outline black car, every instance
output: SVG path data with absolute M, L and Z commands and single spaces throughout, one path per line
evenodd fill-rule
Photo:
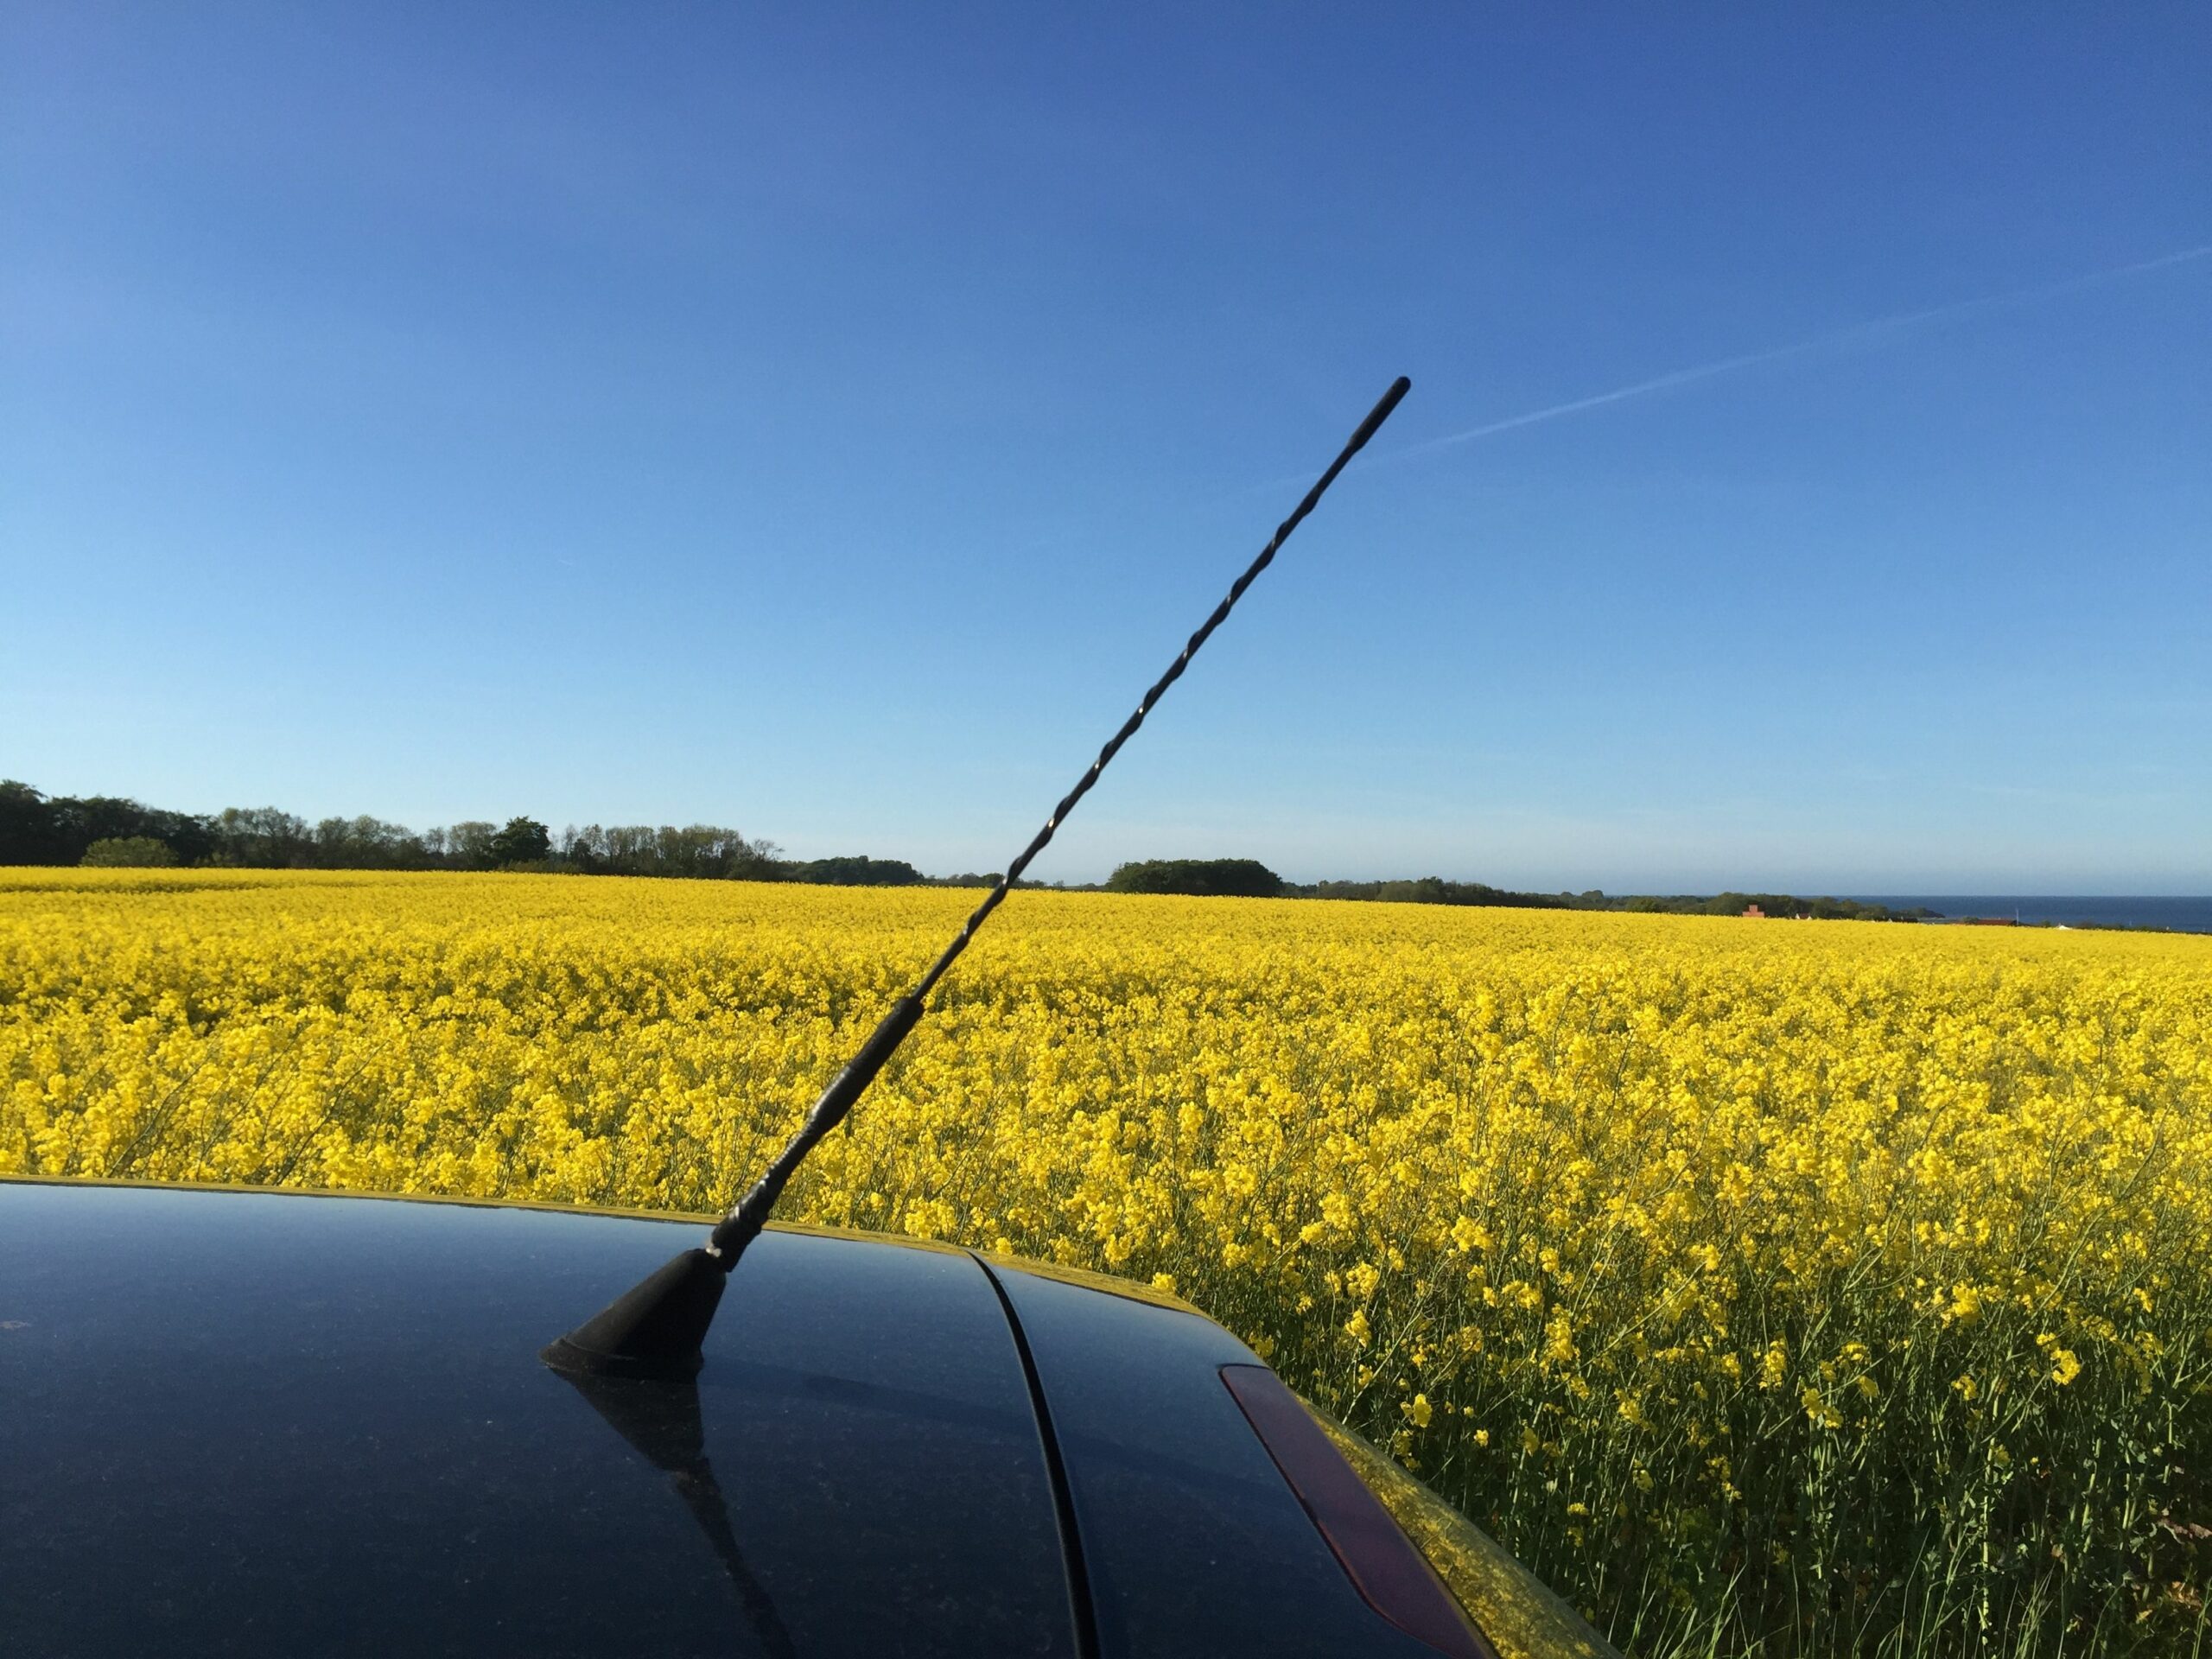
M 543 1344 L 691 1236 L 677 1218 L 527 1206 L 14 1180 L 0 1183 L 0 1648 L 11 1654 L 1312 1655 L 1600 1656 L 1611 1650 L 1573 1612 L 1402 1471 L 1300 1402 L 1240 1341 L 1175 1299 L 1120 1281 L 912 1240 L 775 1225 L 734 1273 L 696 1382 L 563 1376 L 539 1362 Z

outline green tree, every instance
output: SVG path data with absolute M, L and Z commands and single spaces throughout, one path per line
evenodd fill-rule
M 1126 862 L 1116 868 L 1106 883 L 1108 891 L 1148 893 L 1173 893 L 1206 896 L 1278 896 L 1283 889 L 1282 879 L 1255 860 L 1239 858 L 1205 860 L 1156 860 Z
M 843 855 L 797 863 L 785 867 L 787 879 L 804 883 L 873 887 L 918 885 L 924 880 L 919 872 L 906 861 L 878 859 L 868 855 Z
M 318 864 L 331 868 L 401 868 L 418 867 L 429 861 L 422 840 L 405 827 L 362 814 L 353 818 L 331 817 L 318 822 L 314 831 L 314 858 Z
M 42 792 L 18 780 L 0 780 L 0 865 L 38 865 L 60 862 L 64 839 L 60 830 L 54 804 Z
M 504 828 L 490 837 L 486 850 L 494 866 L 543 862 L 550 856 L 550 839 L 546 824 L 524 817 L 511 817 Z
M 252 809 L 226 808 L 215 818 L 212 829 L 214 852 L 219 862 L 250 867 L 289 868 L 307 862 L 313 846 L 313 832 L 305 820 L 272 806 Z
M 448 866 L 467 869 L 490 868 L 495 861 L 491 845 L 497 832 L 496 827 L 486 821 L 462 821 L 447 828 L 435 829 L 425 835 L 424 841 Z

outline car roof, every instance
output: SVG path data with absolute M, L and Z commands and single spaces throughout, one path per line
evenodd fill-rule
M 781 1231 L 762 1239 L 730 1288 L 697 1389 L 617 1389 L 614 1421 L 535 1357 L 549 1338 L 696 1237 L 694 1229 L 649 1220 L 488 1208 L 11 1184 L 0 1190 L 1 1317 L 11 1325 L 0 1346 L 0 1580 L 10 1584 L 9 1642 L 29 1652 L 357 1652 L 1073 1653 L 1075 1638 L 1051 1487 L 1023 1370 L 989 1280 L 965 1254 Z M 696 1397 L 696 1425 L 654 1423 L 624 1402 Z M 696 1508 L 723 1513 L 722 1537 L 703 1535 Z
M 695 1220 L 522 1207 L 0 1180 L 0 1578 L 10 1585 L 10 1637 L 30 1652 L 99 1652 L 154 1643 L 170 1653 L 447 1651 L 1161 1655 L 1191 1653 L 1435 1655 L 1357 1586 L 1228 1386 L 1224 1367 L 1263 1369 L 1245 1344 L 1172 1297 L 1099 1275 L 879 1236 L 772 1226 L 733 1274 L 696 1385 L 568 1378 L 538 1363 L 544 1343 L 697 1239 Z

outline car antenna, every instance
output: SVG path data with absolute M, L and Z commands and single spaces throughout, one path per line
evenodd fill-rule
M 731 1269 L 766 1223 L 785 1185 L 814 1146 L 844 1118 L 922 1015 L 926 998 L 1078 802 L 1343 470 L 1388 419 L 1411 386 L 1402 376 L 1394 382 L 1331 463 L 1117 731 L 909 994 L 894 1002 L 874 1033 L 827 1086 L 779 1155 L 713 1230 L 706 1245 L 678 1255 L 596 1314 L 543 1350 L 540 1357 L 558 1372 L 668 1380 L 694 1377 L 703 1363 L 702 1344 Z

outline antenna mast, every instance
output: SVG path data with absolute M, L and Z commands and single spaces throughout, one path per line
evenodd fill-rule
M 766 1223 L 785 1186 L 814 1146 L 842 1121 L 923 1015 L 926 998 L 1120 750 L 1347 465 L 1380 429 L 1411 387 L 1409 379 L 1398 378 L 1323 473 L 1084 773 L 910 993 L 893 1003 L 874 1033 L 827 1086 L 782 1152 L 712 1231 L 706 1247 L 678 1255 L 601 1312 L 543 1351 L 541 1358 L 557 1370 L 586 1374 L 683 1379 L 695 1375 L 704 1362 L 701 1346 L 731 1268 Z

